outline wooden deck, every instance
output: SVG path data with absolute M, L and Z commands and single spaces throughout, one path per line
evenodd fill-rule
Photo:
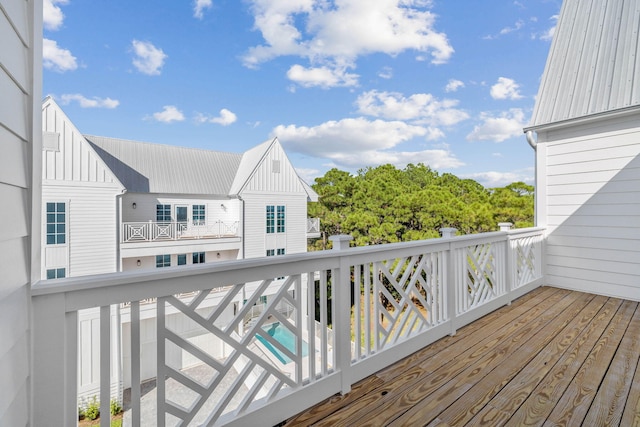
M 326 426 L 453 426 L 470 425 L 491 426 L 502 425 L 581 426 L 640 426 L 640 303 L 589 294 L 543 287 L 459 330 L 455 336 L 442 339 L 401 361 L 356 384 L 350 393 L 343 396 L 337 395 L 301 413 L 284 423 L 287 427 L 303 425 Z

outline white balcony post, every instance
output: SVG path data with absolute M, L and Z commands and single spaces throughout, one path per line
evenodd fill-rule
M 455 232 L 456 234 L 457 230 L 456 228 L 440 228 L 439 230 L 441 233 L 442 238 L 450 238 L 455 237 Z
M 341 376 L 341 393 L 346 395 L 351 389 L 351 378 L 350 374 L 351 354 L 350 307 L 351 293 L 350 266 L 346 256 L 340 257 L 339 267 L 334 273 L 332 277 L 333 285 L 333 292 L 332 296 L 334 307 L 332 328 L 334 333 L 334 344 L 335 348 L 337 369 Z M 338 235 L 329 237 L 333 244 L 333 251 L 346 251 L 349 247 L 349 242 L 354 238 L 348 235 Z
M 502 223 L 498 223 L 498 225 L 500 229 L 500 231 L 510 231 L 513 224 L 509 222 L 500 222 Z
M 510 295 L 514 285 L 515 281 L 515 272 L 516 270 L 513 264 L 516 260 L 513 253 L 512 242 L 508 235 L 505 244 L 505 291 L 507 295 Z M 509 232 L 513 224 L 509 222 L 502 222 L 497 224 L 501 231 Z M 509 297 L 507 305 L 511 305 L 511 297 Z
M 456 270 L 456 257 L 453 249 L 449 245 L 449 250 L 444 253 L 445 270 L 444 289 L 446 297 L 447 317 L 451 323 L 450 336 L 454 336 L 457 330 L 456 307 L 457 295 Z M 453 238 L 457 232 L 456 228 L 443 227 L 439 231 L 441 232 L 442 238 Z
M 32 329 L 33 379 L 32 383 L 33 421 L 33 427 L 64 426 L 77 425 L 78 415 L 77 392 L 77 344 L 78 340 L 77 329 L 77 312 L 65 313 L 65 297 L 63 293 L 48 295 L 42 295 L 32 299 Z

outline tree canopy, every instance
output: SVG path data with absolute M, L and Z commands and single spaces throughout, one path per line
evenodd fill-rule
M 460 178 L 448 173 L 441 174 L 422 164 L 409 164 L 402 170 L 389 164 L 360 170 L 356 175 L 336 169 L 331 169 L 322 177 L 317 178 L 312 186 L 319 196 L 319 202 L 309 204 L 308 211 L 310 216 L 320 218 L 322 238 L 313 243 L 311 249 L 326 249 L 328 236 L 339 234 L 351 234 L 357 246 L 397 242 L 440 237 L 439 229 L 443 227 L 453 227 L 463 234 L 477 233 L 497 230 L 499 222 L 511 222 L 518 228 L 533 226 L 534 187 L 521 182 L 516 182 L 502 188 L 487 189 L 474 180 Z

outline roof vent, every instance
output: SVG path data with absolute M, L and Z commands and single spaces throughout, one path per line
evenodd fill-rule
M 280 173 L 280 160 L 272 160 L 272 173 Z
M 48 151 L 54 151 L 59 152 L 59 133 L 53 132 L 43 132 L 43 138 L 42 142 L 43 150 Z

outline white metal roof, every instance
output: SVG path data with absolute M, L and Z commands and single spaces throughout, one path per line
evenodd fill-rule
M 242 154 L 229 153 L 140 142 L 104 137 L 84 135 L 86 139 L 122 183 L 129 192 L 187 194 L 228 195 L 240 164 Z
M 554 123 L 634 107 L 640 105 L 640 45 L 639 40 L 640 18 L 640 0 L 564 0 L 530 124 L 527 129 L 538 128 Z

